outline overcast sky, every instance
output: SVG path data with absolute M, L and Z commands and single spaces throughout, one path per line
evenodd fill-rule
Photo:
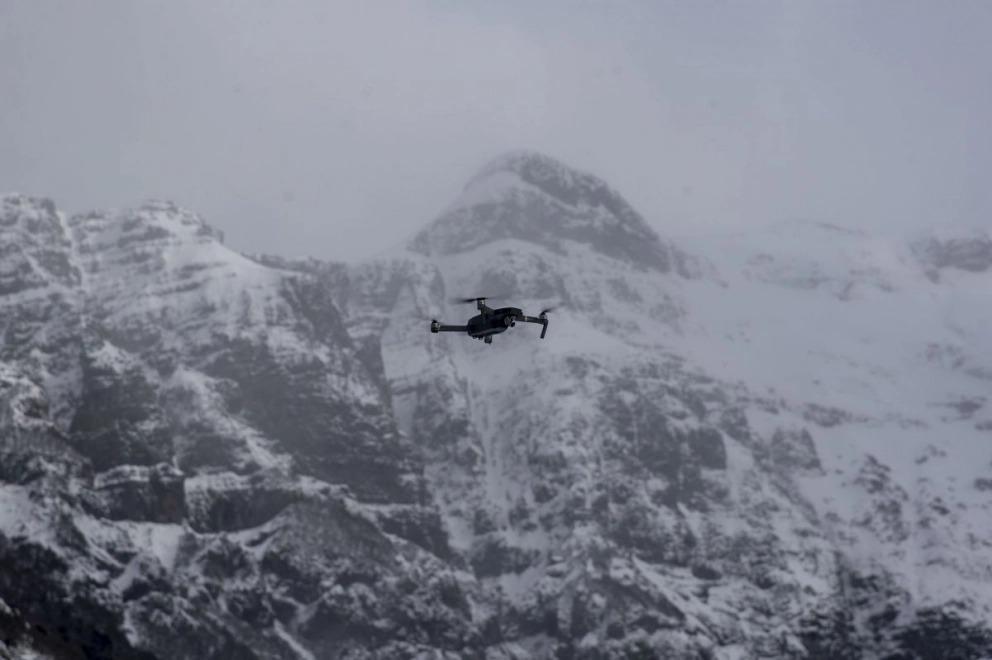
M 0 190 L 51 196 L 67 211 L 132 205 L 150 197 L 174 199 L 228 232 L 228 243 L 239 249 L 349 259 L 367 256 L 396 243 L 436 216 L 477 168 L 502 151 L 524 147 L 540 150 L 607 179 L 664 234 L 716 233 L 793 218 L 827 221 L 886 232 L 951 221 L 992 226 L 992 1 L 762 2 L 356 2 L 300 1 L 0 0 Z

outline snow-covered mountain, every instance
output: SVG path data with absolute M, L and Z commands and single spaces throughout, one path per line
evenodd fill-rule
M 987 233 L 941 230 L 922 237 L 880 238 L 829 225 L 791 223 L 738 236 L 674 241 L 660 236 L 607 183 L 538 154 L 517 151 L 487 165 L 434 223 L 383 257 L 356 265 L 235 254 L 199 217 L 167 204 L 65 219 L 50 202 L 10 195 L 0 212 L 0 566 L 0 637 L 7 649 L 114 657 L 859 658 L 975 658 L 992 654 L 992 338 L 992 244 Z M 461 323 L 474 309 L 445 303 L 453 297 L 494 294 L 534 311 L 556 305 L 545 341 L 536 327 L 518 326 L 488 346 L 463 336 L 428 333 L 430 318 Z
M 380 373 L 354 345 L 334 304 L 312 279 L 260 265 L 223 247 L 218 233 L 191 214 L 167 204 L 150 204 L 134 211 L 63 218 L 49 202 L 14 196 L 4 198 L 0 216 L 2 345 L 0 380 L 0 567 L 0 624 L 8 647 L 33 646 L 56 657 L 334 657 L 354 648 L 379 650 L 384 658 L 467 634 L 467 612 L 456 569 L 442 561 L 448 550 L 436 511 L 427 505 L 419 463 L 395 429 Z

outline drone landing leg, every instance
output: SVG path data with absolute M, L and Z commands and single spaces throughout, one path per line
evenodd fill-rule
M 524 315 L 516 318 L 516 321 L 528 322 L 542 325 L 542 330 L 540 338 L 544 338 L 547 331 L 548 323 L 547 318 L 540 317 L 536 317 L 528 316 Z

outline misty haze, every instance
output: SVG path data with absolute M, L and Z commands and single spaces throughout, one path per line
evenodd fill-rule
M 992 153 L 992 4 L 984 2 L 721 2 L 537 3 L 166 2 L 0 0 L 0 658 L 443 659 L 773 658 L 926 660 L 992 658 Z

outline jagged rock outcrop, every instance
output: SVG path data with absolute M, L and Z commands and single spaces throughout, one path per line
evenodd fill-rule
M 939 280 L 941 270 L 954 269 L 972 272 L 985 272 L 992 268 L 992 237 L 986 231 L 976 230 L 955 232 L 945 230 L 919 239 L 914 243 L 914 249 L 919 259 L 928 269 L 928 276 L 935 281 Z

